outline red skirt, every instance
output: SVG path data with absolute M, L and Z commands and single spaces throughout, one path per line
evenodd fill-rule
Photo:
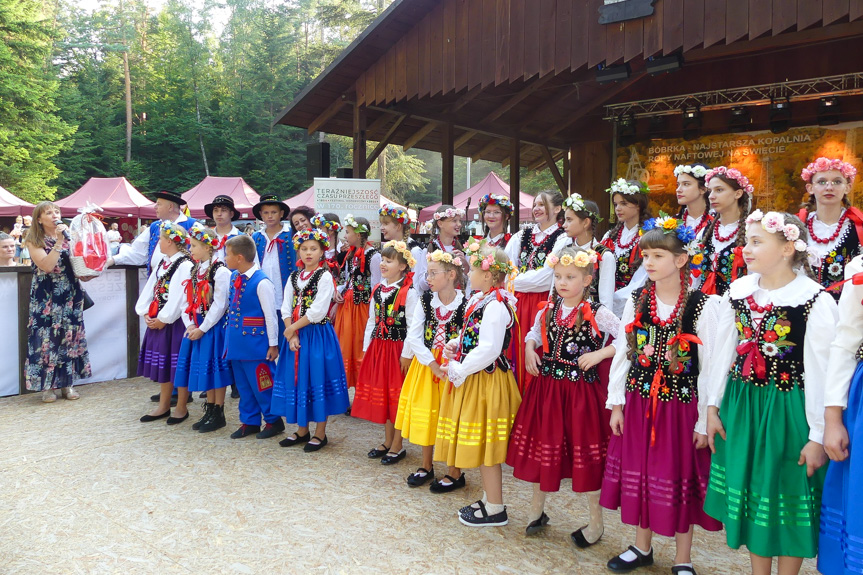
M 369 314 L 369 304 L 354 304 L 351 290 L 347 290 L 344 295 L 344 302 L 338 307 L 337 316 L 334 326 L 335 332 L 341 347 L 347 380 L 349 387 L 355 387 L 359 370 L 363 357 L 362 349 L 365 330 Z
M 510 351 L 510 358 L 514 367 L 514 372 L 519 388 L 523 392 L 529 386 L 534 377 L 526 372 L 524 364 L 524 340 L 534 323 L 540 304 L 548 300 L 549 292 L 517 292 L 513 295 L 517 297 L 516 316 L 518 321 L 512 328 L 512 335 Z
M 609 413 L 605 408 L 608 387 L 599 380 L 590 384 L 582 380 L 555 380 L 550 376 L 542 375 L 535 378 L 525 392 L 523 400 L 515 419 L 506 461 L 513 469 L 514 477 L 532 483 L 538 483 L 543 492 L 557 492 L 563 479 L 571 478 L 573 492 L 591 492 L 601 489 L 606 455 L 610 436 Z
M 400 359 L 404 342 L 379 339 L 373 339 L 366 352 L 359 370 L 351 414 L 356 417 L 380 424 L 396 420 L 400 394 L 405 376 L 401 372 Z

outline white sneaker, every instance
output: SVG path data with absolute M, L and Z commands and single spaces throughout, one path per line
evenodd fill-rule
M 62 388 L 62 395 L 65 399 L 70 400 L 77 400 L 80 396 L 78 392 L 71 386 Z
M 56 401 L 56 396 L 53 389 L 47 389 L 42 391 L 42 401 L 45 403 L 52 403 Z

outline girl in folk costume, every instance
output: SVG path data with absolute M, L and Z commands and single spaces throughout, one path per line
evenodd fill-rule
M 677 180 L 676 196 L 678 204 L 682 207 L 677 217 L 682 220 L 686 226 L 694 230 L 696 237 L 700 237 L 706 228 L 714 219 L 710 212 L 709 190 L 706 185 L 705 177 L 709 171 L 708 167 L 700 163 L 688 165 L 679 165 L 675 167 L 674 174 Z
M 381 255 L 368 241 L 371 226 L 367 219 L 348 214 L 345 218 L 346 241 L 348 246 L 342 269 L 342 282 L 334 297 L 335 301 L 340 304 L 335 324 L 336 335 L 340 343 L 349 387 L 355 387 L 357 376 L 363 356 L 363 337 L 369 318 L 369 306 L 372 288 L 380 283 Z
M 174 385 L 178 388 L 187 388 L 190 393 L 197 391 L 205 392 L 206 398 L 203 417 L 191 427 L 203 433 L 213 431 L 226 426 L 224 411 L 226 388 L 234 383 L 229 363 L 223 357 L 227 319 L 226 313 L 229 304 L 230 272 L 223 262 L 215 260 L 215 251 L 221 242 L 216 231 L 197 224 L 189 230 L 191 241 L 191 255 L 196 262 L 192 270 L 190 279 L 185 282 L 185 295 L 186 307 L 182 317 L 186 330 L 180 348 Z
M 769 575 L 773 557 L 778 557 L 778 571 L 784 575 L 799 573 L 803 557 L 814 557 L 818 550 L 819 509 L 827 459 L 821 442 L 824 430 L 824 391 L 830 347 L 838 317 L 835 300 L 810 278 L 805 227 L 798 218 L 789 214 L 756 210 L 746 220 L 747 242 L 742 253 L 751 274 L 734 282 L 720 303 L 717 340 L 723 342 L 712 359 L 707 436 L 714 453 L 704 511 L 725 523 L 728 545 L 735 549 L 744 544 L 749 550 L 753 575 Z M 801 267 L 807 274 L 795 272 Z
M 639 246 L 639 233 L 640 225 L 649 218 L 648 196 L 649 190 L 646 183 L 621 179 L 614 182 L 606 192 L 611 194 L 617 224 L 606 233 L 601 243 L 600 256 L 605 261 L 605 249 L 613 254 L 615 262 L 613 289 L 612 282 L 606 279 L 599 287 L 599 302 L 612 302 L 612 310 L 619 318 L 633 289 L 640 286 L 643 281 L 643 274 L 635 275 L 641 265 L 641 254 Z M 609 275 L 600 268 L 600 278 Z
M 855 178 L 857 171 L 852 165 L 840 160 L 820 157 L 801 172 L 801 177 L 806 183 L 806 189 L 809 194 L 808 202 L 801 209 L 799 217 L 806 224 L 809 234 L 809 245 L 821 260 L 813 270 L 816 280 L 838 300 L 841 293 L 837 286 L 829 289 L 844 278 L 844 267 L 855 257 L 861 254 L 861 241 L 863 234 L 863 212 L 851 206 L 848 196 Z
M 512 327 L 515 322 L 515 298 L 502 287 L 509 276 L 516 272 L 503 249 L 483 246 L 475 242 L 470 245 L 468 255 L 471 266 L 471 285 L 478 291 L 468 300 L 464 324 L 458 337 L 447 343 L 443 354 L 450 361 L 441 368 L 450 382 L 442 396 L 435 448 L 435 459 L 460 469 L 480 467 L 484 494 L 482 499 L 459 510 L 459 521 L 468 526 L 506 526 L 508 519 L 502 496 L 502 463 L 506 460 L 507 444 L 514 418 L 521 401 L 520 393 L 506 357 Z
M 754 188 L 739 170 L 721 166 L 708 171 L 704 178 L 709 190 L 709 201 L 716 215 L 715 219 L 706 226 L 701 239 L 703 260 L 702 265 L 703 278 L 700 290 L 707 294 L 724 295 L 733 281 L 748 274 L 742 253 L 746 231 L 745 221 L 753 206 L 753 199 Z
M 509 224 L 513 211 L 513 205 L 507 196 L 492 194 L 486 194 L 480 199 L 479 206 L 484 232 L 484 237 L 488 246 L 505 248 L 513 235 L 509 231 Z
M 340 271 L 344 255 L 339 248 L 341 244 L 339 243 L 338 235 L 342 228 L 338 216 L 334 214 L 331 213 L 327 214 L 317 214 L 313 217 L 312 222 L 313 227 L 318 229 L 327 235 L 329 247 L 325 251 L 323 265 L 329 269 L 334 279 L 340 277 Z M 334 324 L 337 316 L 337 311 L 338 305 L 342 302 L 336 301 L 335 296 L 328 310 L 329 319 L 331 324 Z
M 818 559 L 818 570 L 825 575 L 847 575 L 863 573 L 863 506 L 859 499 L 859 487 L 861 483 L 859 443 L 863 437 L 861 422 L 863 367 L 863 273 L 863 258 L 858 256 L 845 266 L 846 281 L 851 280 L 842 290 L 838 305 L 840 317 L 831 347 L 824 393 L 825 416 L 824 449 L 832 461 L 827 470 L 823 492 Z
M 541 303 L 547 301 L 552 284 L 552 271 L 545 265 L 546 257 L 551 254 L 558 241 L 564 234 L 561 226 L 564 216 L 562 209 L 563 203 L 563 196 L 558 191 L 544 191 L 537 195 L 534 202 L 533 213 L 535 224 L 531 229 L 524 229 L 513 235 L 506 248 L 506 253 L 515 264 L 519 273 L 513 281 L 514 294 L 518 302 L 516 332 L 512 338 L 510 356 L 515 362 L 515 374 L 520 390 L 528 386 L 533 377 L 525 369 L 523 357 L 523 338 L 532 323 Z
M 170 406 L 180 347 L 185 333 L 185 326 L 181 318 L 186 303 L 184 282 L 190 280 L 193 266 L 187 251 L 188 234 L 182 227 L 171 222 L 165 222 L 161 227 L 159 246 L 164 258 L 152 271 L 137 301 L 135 309 L 137 314 L 145 319 L 147 327 L 139 356 L 137 375 L 147 377 L 161 385 L 159 402 L 152 412 L 141 417 L 141 422 L 149 422 L 168 417 L 168 424 L 178 423 L 187 417 L 188 389 L 178 388 L 176 411 L 181 417 L 171 417 Z
M 413 321 L 413 313 L 418 297 L 413 285 L 413 274 L 410 270 L 415 267 L 417 263 L 405 241 L 388 241 L 381 250 L 381 283 L 373 289 L 363 347 L 365 353 L 358 375 L 352 415 L 377 423 L 385 425 L 385 441 L 367 454 L 370 459 L 380 458 L 383 465 L 395 464 L 405 458 L 406 450 L 402 448 L 402 436 L 393 426 L 397 415 L 400 395 L 405 375 L 411 363 L 412 351 L 404 343 Z
M 465 215 L 465 211 L 450 205 L 441 205 L 433 215 L 433 223 L 431 239 L 426 249 L 426 254 L 438 251 L 451 254 L 462 262 L 466 271 L 468 265 L 463 251 L 463 247 L 458 237 L 462 227 L 462 221 Z M 466 285 L 458 285 L 457 289 L 464 289 Z M 423 281 L 426 286 L 428 285 L 424 277 Z
M 273 414 L 285 416 L 287 423 L 296 423 L 299 429 L 279 443 L 285 447 L 306 443 L 303 451 L 314 452 L 327 445 L 326 426 L 328 417 L 345 411 L 349 405 L 346 376 L 340 346 L 327 314 L 335 289 L 334 277 L 327 266 L 323 265 L 330 240 L 326 233 L 318 228 L 295 233 L 293 240 L 302 268 L 292 273 L 284 294 L 282 313 L 286 327 L 275 378 L 271 408 Z M 309 421 L 316 422 L 315 435 L 310 436 Z
M 706 434 L 707 362 L 713 351 L 712 331 L 715 324 L 716 300 L 699 291 L 690 291 L 688 284 L 690 258 L 687 247 L 695 238 L 694 231 L 680 220 L 663 215 L 646 222 L 640 244 L 647 281 L 626 303 L 621 323 L 622 330 L 611 368 L 607 407 L 611 409 L 611 428 L 614 435 L 610 441 L 600 502 L 603 507 L 620 510 L 623 523 L 637 526 L 635 546 L 608 561 L 608 568 L 618 573 L 653 564 L 652 538 L 654 534 L 676 538 L 676 554 L 672 573 L 684 575 L 696 575 L 690 559 L 694 525 L 713 531 L 721 530 L 721 524 L 704 513 L 703 505 L 710 464 Z
M 414 289 L 420 292 L 426 291 L 428 287 L 425 282 L 425 251 L 422 245 L 410 237 L 410 228 L 413 224 L 409 214 L 404 208 L 393 204 L 387 204 L 379 210 L 382 240 L 386 242 L 396 241 L 405 242 L 417 266 L 412 270 L 415 276 Z
M 563 228 L 566 234 L 560 238 L 558 251 L 569 246 L 592 252 L 601 247 L 595 237 L 596 224 L 602 221 L 597 204 L 589 200 L 584 200 L 580 194 L 574 192 L 564 200 L 564 219 Z M 613 286 L 616 262 L 613 252 L 601 248 L 602 254 L 598 253 L 590 274 L 593 278 L 588 295 L 592 301 L 600 302 L 610 311 L 612 307 Z M 605 297 L 605 302 L 599 299 L 601 294 Z M 600 282 L 604 284 L 601 289 Z M 612 335 L 617 336 L 615 331 Z
M 531 535 L 540 531 L 549 520 L 544 511 L 546 493 L 559 490 L 562 479 L 571 478 L 573 491 L 589 493 L 590 523 L 572 534 L 573 541 L 580 547 L 592 545 L 602 536 L 603 526 L 599 497 L 610 431 L 606 411 L 607 387 L 600 378 L 597 367 L 600 362 L 614 355 L 614 346 L 602 346 L 606 334 L 617 335 L 620 320 L 608 309 L 597 302 L 587 300 L 597 258 L 596 253 L 577 247 L 567 247 L 547 258 L 547 265 L 553 269 L 556 297 L 545 309 L 539 312 L 527 338 L 525 357 L 528 371 L 537 377 L 525 393 L 513 426 L 507 458 L 516 478 L 534 483 L 534 492 L 526 534 Z
M 412 487 L 420 486 L 435 479 L 432 460 L 438 422 L 441 393 L 445 391 L 446 377 L 440 367 L 447 362 L 443 357 L 444 345 L 459 334 L 463 324 L 466 301 L 462 291 L 456 287 L 464 284 L 461 256 L 438 250 L 427 255 L 427 282 L 430 290 L 421 295 L 413 313 L 413 320 L 405 342 L 406 347 L 410 346 L 414 358 L 408 371 L 401 391 L 395 425 L 403 437 L 414 444 L 422 446 L 423 465 L 407 478 L 408 485 Z M 464 474 L 457 467 L 450 467 L 441 481 L 434 481 L 430 488 L 432 492 L 448 492 L 465 486 Z

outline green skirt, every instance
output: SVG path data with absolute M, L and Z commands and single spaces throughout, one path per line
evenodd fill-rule
M 752 554 L 767 557 L 782 556 L 815 557 L 818 547 L 819 515 L 826 465 L 808 479 L 805 465 L 798 465 L 801 450 L 808 441 L 809 429 L 806 417 L 804 391 L 798 386 L 787 392 L 780 391 L 773 384 L 758 388 L 731 375 L 719 413 L 726 431 L 726 441 L 716 434 L 716 453 L 713 457 L 704 511 L 725 525 L 728 546 L 736 549 L 744 544 Z

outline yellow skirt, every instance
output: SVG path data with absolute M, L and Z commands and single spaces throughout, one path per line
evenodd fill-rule
M 422 365 L 415 357 L 408 371 L 400 394 L 397 414 L 394 427 L 402 431 L 402 437 L 408 440 L 412 444 L 420 446 L 431 446 L 435 444 L 441 398 L 441 394 L 447 381 L 436 378 L 429 366 Z
M 510 432 L 521 401 L 521 397 L 512 371 L 496 370 L 490 374 L 484 371 L 470 375 L 460 388 L 454 388 L 447 384 L 442 393 L 434 459 L 462 469 L 496 465 L 505 462 Z

